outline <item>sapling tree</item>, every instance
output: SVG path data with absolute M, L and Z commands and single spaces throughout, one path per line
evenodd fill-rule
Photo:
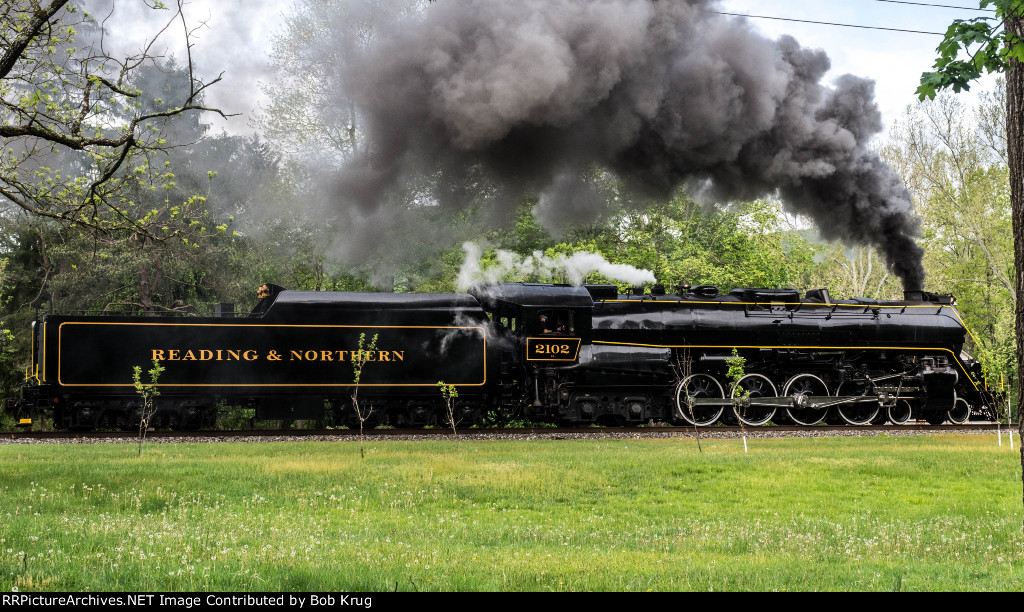
M 692 367 L 693 361 L 687 348 L 678 359 L 677 375 L 681 384 L 685 383 L 692 375 Z M 685 409 L 688 411 L 691 421 L 694 425 L 695 434 L 698 450 L 698 452 L 702 454 L 700 442 L 700 427 L 697 422 L 693 407 L 693 398 L 687 389 L 682 389 L 682 394 L 685 394 L 686 405 Z M 677 402 L 680 394 L 677 391 Z M 679 409 L 684 409 L 681 405 Z
M 459 448 L 459 440 L 456 428 L 458 421 L 456 421 L 455 408 L 456 400 L 458 397 L 458 392 L 456 386 L 446 384 L 442 381 L 438 381 L 437 385 L 445 402 L 446 408 L 445 418 L 451 427 L 452 431 L 457 443 L 457 451 Z
M 138 456 L 141 457 L 144 439 L 151 420 L 157 409 L 156 399 L 160 394 L 158 383 L 160 375 L 165 369 L 158 360 L 153 360 L 153 367 L 148 370 L 150 381 L 147 385 L 142 382 L 142 371 L 140 366 L 133 366 L 133 381 L 135 389 L 141 399 L 141 404 L 139 410 L 139 437 Z
M 360 452 L 361 458 L 365 458 L 364 445 L 364 424 L 373 412 L 373 404 L 361 405 L 358 398 L 358 392 L 364 366 L 369 360 L 370 354 L 375 351 L 379 334 L 375 334 L 367 345 L 366 340 L 366 333 L 360 333 L 357 350 L 350 361 L 353 369 L 353 383 L 351 395 L 353 409 L 359 422 L 360 436 Z
M 730 357 L 725 360 L 728 368 L 727 373 L 727 377 L 732 383 L 733 390 L 731 394 L 733 398 L 733 408 L 738 411 L 738 416 L 745 416 L 745 407 L 749 404 L 750 391 L 743 388 L 739 383 L 745 375 L 745 368 L 746 360 L 743 356 L 739 355 L 737 350 L 734 346 Z M 745 452 L 747 452 L 747 438 L 743 418 L 738 418 L 743 438 Z

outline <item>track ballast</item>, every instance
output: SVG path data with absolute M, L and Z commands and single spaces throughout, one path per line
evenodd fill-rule
M 932 425 L 923 423 L 910 425 L 840 426 L 773 426 L 751 427 L 725 426 L 702 427 L 660 426 L 649 427 L 525 428 L 462 429 L 458 431 L 459 438 L 469 440 L 514 439 L 656 438 L 673 437 L 731 438 L 746 435 L 750 437 L 812 437 L 878 435 L 884 434 L 907 435 L 947 433 L 1018 431 L 1018 424 L 975 423 L 959 425 Z M 146 432 L 146 439 L 156 442 L 278 441 L 359 439 L 359 429 L 290 429 L 286 430 L 180 431 L 160 430 Z M 15 431 L 0 433 L 0 443 L 48 441 L 63 442 L 97 442 L 138 441 L 138 432 L 114 431 L 75 432 L 70 431 Z M 368 429 L 363 432 L 366 438 L 381 440 L 395 439 L 408 440 L 448 439 L 453 437 L 451 429 Z

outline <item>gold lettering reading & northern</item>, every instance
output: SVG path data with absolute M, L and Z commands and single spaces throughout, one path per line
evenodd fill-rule
M 167 361 L 279 361 L 335 362 L 358 361 L 361 354 L 364 361 L 377 362 L 404 362 L 405 350 L 341 350 L 311 349 L 271 350 L 265 353 L 251 349 L 152 349 L 152 360 Z

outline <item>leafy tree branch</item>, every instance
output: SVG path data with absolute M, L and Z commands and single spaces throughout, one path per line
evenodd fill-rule
M 137 53 L 120 59 L 106 50 L 104 26 L 75 2 L 55 0 L 44 7 L 34 0 L 13 0 L 0 9 L 0 42 L 5 50 L 0 58 L 0 141 L 5 146 L 0 156 L 0 198 L 30 215 L 105 233 L 122 231 L 147 232 L 130 211 L 131 203 L 123 200 L 123 193 L 140 182 L 154 183 L 160 178 L 149 171 L 154 154 L 163 153 L 173 146 L 164 135 L 165 122 L 186 114 L 214 113 L 227 118 L 222 110 L 202 104 L 202 93 L 221 80 L 221 76 L 205 81 L 196 75 L 191 54 L 196 28 L 189 26 L 183 11 L 183 0 L 176 1 L 166 26 Z M 180 23 L 187 53 L 188 90 L 178 101 L 156 105 L 145 99 L 139 85 L 142 70 L 160 65 L 152 51 L 155 41 L 175 23 Z M 153 10 L 169 10 L 161 3 L 146 4 Z

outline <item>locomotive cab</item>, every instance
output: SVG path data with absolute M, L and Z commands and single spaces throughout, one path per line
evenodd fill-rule
M 506 329 L 517 345 L 517 353 L 526 361 L 553 361 L 576 362 L 581 344 L 589 344 L 593 302 L 589 292 L 584 287 L 538 283 L 508 283 L 495 286 L 482 286 L 469 290 L 493 319 Z
M 582 347 L 590 345 L 593 304 L 592 296 L 584 287 L 538 283 L 506 283 L 495 286 L 478 286 L 470 290 L 494 321 L 500 324 L 508 341 L 504 343 L 501 378 L 502 397 L 500 401 L 503 413 L 510 418 L 520 415 L 547 420 L 558 420 L 557 409 L 567 391 L 561 383 L 564 379 L 562 373 L 578 366 Z

